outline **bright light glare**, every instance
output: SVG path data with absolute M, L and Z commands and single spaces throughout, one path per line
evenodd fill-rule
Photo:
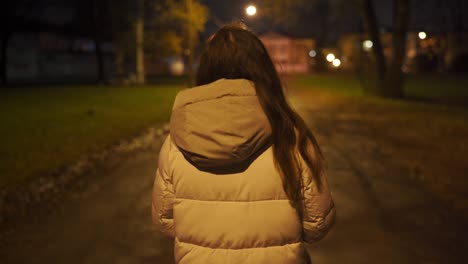
M 334 67 L 339 67 L 341 64 L 341 60 L 339 59 L 334 59 L 333 62 L 332 61 Z
M 329 53 L 326 58 L 327 60 L 327 61 L 331 62 L 336 58 L 334 54 L 333 53 Z
M 419 34 L 418 35 L 421 40 L 422 40 L 426 39 L 427 35 L 425 32 L 419 32 Z
M 316 57 L 317 53 L 315 50 L 311 50 L 309 53 L 309 56 L 313 58 L 314 57 Z
M 363 49 L 366 50 L 370 50 L 373 46 L 373 42 L 370 40 L 365 40 L 363 43 Z
M 255 6 L 251 5 L 247 7 L 246 10 L 247 15 L 252 16 L 256 14 L 257 12 L 257 10 Z

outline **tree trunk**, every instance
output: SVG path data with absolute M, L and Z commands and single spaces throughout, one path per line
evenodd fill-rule
M 375 12 L 374 6 L 372 0 L 361 0 L 360 3 L 361 7 L 362 19 L 364 28 L 373 44 L 372 48 L 372 52 L 375 62 L 375 72 L 371 73 L 373 82 L 369 86 L 364 88 L 370 93 L 376 95 L 384 95 L 384 89 L 383 85 L 387 69 L 385 57 L 383 51 L 383 47 L 380 39 L 380 35 L 377 18 Z
M 94 39 L 96 51 L 97 69 L 97 82 L 100 83 L 105 83 L 108 81 L 107 80 L 104 69 L 104 59 L 101 46 L 101 42 L 99 38 L 100 37 L 95 37 Z
M 394 0 L 393 11 L 393 24 L 392 47 L 392 56 L 389 64 L 387 66 L 387 61 L 384 55 L 383 46 L 380 37 L 377 18 L 375 12 L 372 0 L 360 0 L 360 6 L 364 28 L 373 44 L 372 49 L 373 58 L 375 66 L 375 72 L 369 73 L 370 83 L 366 90 L 370 93 L 376 95 L 386 97 L 400 98 L 404 96 L 404 76 L 402 71 L 402 67 L 405 59 L 406 51 L 406 34 L 408 29 L 409 11 L 409 4 L 410 0 Z
M 8 57 L 7 53 L 8 45 L 11 35 L 10 33 L 5 33 L 3 34 L 2 35 L 1 43 L 0 60 L 0 72 L 1 84 L 6 86 L 8 83 L 7 69 L 8 65 Z
M 187 68 L 188 86 L 192 88 L 195 84 L 195 78 L 193 68 L 194 62 L 195 44 L 195 40 L 196 36 L 195 35 L 194 28 L 192 25 L 193 15 L 192 8 L 193 4 L 192 0 L 186 0 L 186 5 L 188 17 L 187 22 L 187 48 L 186 52 L 187 60 Z
M 393 58 L 390 65 L 385 79 L 384 86 L 385 96 L 389 97 L 400 98 L 404 96 L 404 75 L 402 71 L 402 66 L 403 68 L 406 52 L 406 35 L 408 27 L 409 13 L 409 0 L 394 0 L 394 11 L 393 15 L 394 23 L 394 29 L 392 41 L 393 43 Z
M 144 28 L 143 20 L 140 16 L 137 20 L 136 25 L 136 73 L 137 83 L 140 84 L 144 84 L 145 82 L 145 78 L 144 57 L 144 32 L 143 28 Z
M 138 84 L 145 84 L 145 78 L 144 55 L 144 0 L 138 0 L 137 5 L 138 3 L 138 13 L 136 21 L 136 76 Z
M 99 12 L 99 8 L 95 2 L 92 2 L 92 9 L 93 15 L 92 13 L 93 35 L 93 41 L 95 45 L 95 53 L 97 65 L 96 66 L 97 78 L 97 82 L 100 83 L 104 83 L 106 82 L 106 78 L 104 70 L 104 60 L 102 51 L 101 40 L 98 29 L 99 27 L 98 22 Z
M 125 58 L 125 53 L 122 48 L 121 45 L 117 44 L 115 46 L 115 56 L 114 61 L 116 68 L 117 79 L 120 81 L 124 78 L 125 72 L 125 64 L 124 66 Z

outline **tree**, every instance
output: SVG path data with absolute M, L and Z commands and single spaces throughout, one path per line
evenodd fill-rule
M 109 23 L 106 30 L 110 35 L 110 39 L 114 48 L 114 63 L 116 67 L 117 79 L 125 79 L 128 75 L 129 70 L 126 66 L 126 62 L 136 60 L 135 55 L 136 43 L 134 22 L 136 14 L 136 6 L 134 1 L 120 0 L 115 0 L 107 2 L 111 3 L 107 8 L 107 12 L 109 19 Z
M 150 1 L 140 0 L 136 1 L 116 0 L 112 1 L 108 0 L 75 0 L 77 13 L 76 23 L 80 29 L 81 34 L 90 36 L 93 40 L 95 44 L 96 59 L 98 82 L 105 83 L 108 81 L 104 67 L 104 55 L 102 51 L 102 43 L 104 40 L 111 41 L 115 49 L 115 62 L 119 78 L 127 75 L 125 63 L 131 57 L 134 62 L 135 82 L 139 84 L 145 83 L 144 57 L 145 4 Z
M 408 28 L 409 12 L 409 0 L 393 0 L 393 23 L 392 46 L 392 56 L 387 59 L 384 55 L 382 43 L 380 37 L 379 25 L 372 0 L 359 0 L 358 3 L 361 11 L 363 26 L 370 39 L 373 43 L 372 52 L 375 64 L 375 72 L 373 72 L 373 82 L 365 88 L 367 92 L 378 96 L 400 98 L 404 96 L 404 76 L 402 69 L 406 52 L 406 36 Z
M 372 76 L 365 76 L 372 81 L 367 83 L 364 88 L 367 92 L 375 95 L 387 97 L 403 97 L 404 76 L 401 70 L 404 61 L 406 49 L 406 34 L 408 29 L 409 11 L 409 0 L 393 0 L 393 20 L 392 51 L 390 57 L 385 57 L 380 36 L 379 22 L 377 18 L 372 0 L 355 0 L 356 5 L 360 11 L 361 15 L 361 19 L 365 32 L 373 43 L 372 52 L 372 60 L 373 66 L 368 69 L 375 69 L 371 72 Z M 331 3 L 343 6 L 349 4 L 349 1 L 344 1 L 334 2 L 323 0 L 293 0 L 289 1 L 285 0 L 263 0 L 267 9 L 268 16 L 278 23 L 295 24 L 300 25 L 319 26 L 312 35 L 315 37 L 318 49 L 319 50 L 327 37 L 327 33 L 334 22 L 330 20 L 332 9 Z
M 96 68 L 96 81 L 99 83 L 107 83 L 108 79 L 104 66 L 104 55 L 102 51 L 102 43 L 104 39 L 110 40 L 110 34 L 108 30 L 111 19 L 106 11 L 110 4 L 109 0 L 75 0 L 75 9 L 77 13 L 77 17 L 74 23 L 78 29 L 79 33 L 85 36 L 89 36 L 93 40 L 95 48 Z
M 181 56 L 183 53 L 183 38 L 182 23 L 178 17 L 179 7 L 174 1 L 157 1 L 153 2 L 153 14 L 158 14 L 153 16 L 148 19 L 145 32 L 145 49 L 147 53 L 145 57 L 152 60 L 160 60 L 167 56 Z
M 127 58 L 131 58 L 135 61 L 136 79 L 137 83 L 144 83 L 145 76 L 144 59 L 158 60 L 168 55 L 180 55 L 185 54 L 188 65 L 193 65 L 194 57 L 194 50 L 198 41 L 198 34 L 203 31 L 208 15 L 207 8 L 198 1 L 178 0 L 139 0 L 135 2 L 123 0 L 115 0 L 110 7 L 110 11 L 112 19 L 110 30 L 112 33 L 112 41 L 116 50 L 116 64 L 118 73 L 122 75 L 125 70 L 123 65 Z M 187 67 L 190 83 L 193 84 L 193 72 L 191 72 L 192 67 Z
M 171 11 L 168 15 L 174 20 L 179 22 L 180 27 L 179 29 L 183 36 L 183 54 L 185 55 L 186 63 L 186 70 L 188 78 L 188 85 L 193 86 L 195 82 L 195 78 L 193 69 L 195 54 L 195 50 L 199 40 L 199 34 L 203 31 L 208 18 L 208 8 L 196 0 L 183 0 L 181 1 L 168 1 Z

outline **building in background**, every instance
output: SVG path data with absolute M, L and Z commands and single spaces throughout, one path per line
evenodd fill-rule
M 23 33 L 14 35 L 7 50 L 8 57 L 7 74 L 10 81 L 18 83 L 60 81 L 94 81 L 97 77 L 97 62 L 94 42 L 88 38 L 64 36 L 59 34 L 43 32 L 36 33 Z M 113 49 L 110 43 L 103 43 L 104 67 L 106 75 L 110 77 L 114 73 Z
M 305 38 L 295 38 L 282 34 L 274 32 L 268 32 L 259 36 L 260 40 L 262 41 L 269 53 L 278 72 L 282 74 L 291 73 L 306 73 L 310 71 L 310 59 L 309 54 L 315 47 L 315 42 L 313 39 Z

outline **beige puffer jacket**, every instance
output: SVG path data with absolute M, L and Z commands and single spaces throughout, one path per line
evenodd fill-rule
M 159 167 L 156 174 L 153 192 L 152 214 L 154 222 L 162 232 L 175 238 L 175 263 L 185 264 L 234 263 L 250 264 L 275 263 L 281 264 L 306 263 L 307 254 L 302 242 L 315 242 L 323 237 L 332 225 L 335 213 L 334 206 L 325 178 L 322 179 L 325 187 L 318 191 L 308 169 L 302 169 L 305 185 L 305 209 L 304 218 L 301 223 L 283 190 L 280 176 L 275 168 L 272 151 L 269 141 L 271 130 L 267 119 L 260 106 L 252 83 L 246 80 L 230 80 L 222 79 L 210 84 L 182 91 L 176 97 L 171 118 L 170 133 L 162 147 L 159 158 Z

